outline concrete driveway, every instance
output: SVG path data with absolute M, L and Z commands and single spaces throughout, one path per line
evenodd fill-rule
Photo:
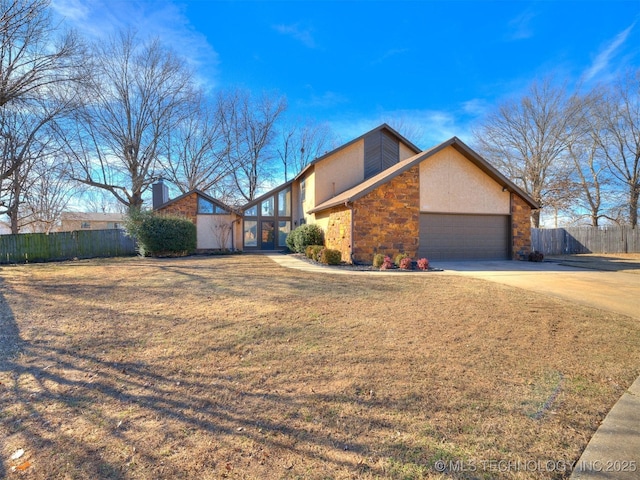
M 559 263 L 546 261 L 541 263 L 510 261 L 438 262 L 434 261 L 431 266 L 443 269 L 442 273 L 473 277 L 504 284 L 560 298 L 581 304 L 627 315 L 640 320 L 640 274 L 627 271 L 605 271 L 567 266 Z

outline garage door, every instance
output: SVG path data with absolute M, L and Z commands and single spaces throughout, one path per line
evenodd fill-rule
M 509 258 L 509 246 L 510 242 L 509 229 L 510 217 L 506 215 L 475 215 L 453 214 L 438 214 L 420 213 L 420 238 L 418 254 L 431 260 L 503 260 Z

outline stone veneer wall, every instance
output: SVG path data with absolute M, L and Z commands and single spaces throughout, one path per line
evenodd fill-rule
M 340 251 L 344 262 L 351 263 L 351 209 L 344 206 L 332 208 L 329 212 L 329 218 L 327 227 L 325 233 L 325 244 L 327 248 L 338 250 Z
M 420 197 L 419 166 L 416 165 L 354 202 L 353 209 L 353 258 L 355 262 L 371 263 L 376 253 L 387 254 L 392 256 L 398 253 L 406 253 L 414 259 L 418 251 L 419 235 L 419 211 Z
M 511 216 L 512 238 L 512 258 L 515 260 L 527 260 L 529 254 L 532 250 L 531 245 L 531 207 L 517 194 L 511 192 Z
M 157 210 L 158 213 L 167 214 L 185 217 L 190 220 L 196 225 L 197 219 L 198 197 L 197 193 L 194 192 L 184 197 L 179 200 Z

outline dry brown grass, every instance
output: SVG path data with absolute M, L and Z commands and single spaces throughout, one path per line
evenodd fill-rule
M 443 478 L 565 478 L 568 471 L 497 471 L 496 461 L 539 461 L 574 462 L 609 409 L 640 372 L 640 328 L 631 319 L 488 282 L 439 274 L 380 276 L 314 274 L 284 269 L 260 255 L 156 260 L 138 258 L 2 267 L 0 274 L 0 477 L 109 479 L 240 478 L 439 478 L 433 463 L 440 458 L 476 471 L 449 472 Z M 10 455 L 20 447 L 27 451 L 22 458 L 10 461 Z

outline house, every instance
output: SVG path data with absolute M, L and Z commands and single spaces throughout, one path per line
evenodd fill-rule
M 530 214 L 532 209 L 540 208 L 534 200 L 459 139 L 454 137 L 426 151 L 422 151 L 388 125 L 384 124 L 316 159 L 294 178 L 243 206 L 236 237 L 236 248 L 246 251 L 280 250 L 285 248 L 288 232 L 302 224 L 318 224 L 324 232 L 326 246 L 340 251 L 344 262 L 371 263 L 374 255 L 405 253 L 414 258 L 423 257 L 440 260 L 526 259 L 531 250 Z M 203 196 L 202 192 L 190 192 L 194 198 Z
M 197 228 L 197 250 L 202 252 L 217 250 L 242 250 L 241 224 L 242 220 L 241 214 L 199 190 L 190 191 L 174 199 L 168 199 L 168 188 L 161 179 L 152 185 L 153 205 L 154 211 L 161 213 L 185 217 L 195 223 Z
M 425 257 L 436 260 L 525 259 L 531 250 L 530 210 L 539 208 L 535 201 L 460 140 L 455 137 L 423 152 L 390 127 L 384 124 L 319 158 L 305 168 L 295 179 L 280 186 L 243 207 L 244 250 L 271 250 L 285 247 L 284 239 L 289 230 L 305 223 L 315 223 L 324 230 L 326 246 L 341 251 L 343 261 L 370 263 L 376 253 L 389 254 L 406 253 L 412 257 Z
M 80 212 L 62 212 L 60 219 L 60 227 L 56 230 L 62 232 L 82 230 L 124 229 L 124 224 L 126 220 L 126 216 L 120 213 Z
M 11 227 L 9 223 L 2 221 L 0 221 L 0 235 L 7 234 L 11 234 Z

